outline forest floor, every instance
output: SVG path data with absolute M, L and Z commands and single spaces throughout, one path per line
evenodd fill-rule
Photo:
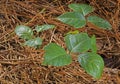
M 120 0 L 0 0 L 0 84 L 120 84 Z M 84 71 L 84 70 L 79 64 L 76 60 L 76 59 L 73 55 L 73 62 L 69 65 L 61 67 L 45 66 L 41 65 L 41 64 L 43 60 L 44 51 L 43 49 L 44 45 L 48 44 L 52 37 L 52 42 L 54 42 L 64 47 L 65 43 L 64 44 L 63 36 L 68 32 L 74 30 L 72 27 L 62 23 L 56 20 L 55 18 L 64 13 L 68 11 L 72 11 L 67 7 L 71 3 L 83 3 L 88 4 L 94 7 L 95 11 L 91 14 L 99 15 L 98 16 L 103 18 L 110 22 L 112 26 L 112 30 L 103 30 L 96 28 L 92 26 L 86 26 L 83 28 L 77 29 L 81 32 L 86 32 L 90 35 L 95 35 L 97 39 L 98 52 L 103 58 L 105 62 L 105 66 L 103 74 L 101 79 L 97 80 L 94 79 Z M 20 25 L 20 24 L 29 26 L 34 29 L 36 25 L 46 24 L 44 23 L 52 24 L 56 25 L 56 29 L 52 30 L 45 31 L 40 34 L 40 36 L 43 40 L 43 44 L 41 49 L 36 49 L 25 46 L 21 46 L 21 45 L 24 41 L 17 36 L 14 32 L 16 25 Z

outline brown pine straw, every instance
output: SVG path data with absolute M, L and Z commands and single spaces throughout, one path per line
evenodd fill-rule
M 120 0 L 1 0 L 0 3 L 0 84 L 120 84 L 120 51 Z M 94 79 L 84 71 L 84 70 L 79 64 L 75 55 L 72 56 L 73 60 L 73 62 L 69 65 L 61 67 L 45 66 L 41 65 L 43 58 L 44 52 L 43 47 L 47 44 L 51 42 L 54 42 L 60 45 L 67 50 L 64 41 L 64 37 L 66 33 L 75 29 L 71 27 L 56 20 L 56 17 L 68 11 L 72 11 L 67 7 L 71 3 L 82 3 L 89 4 L 95 8 L 95 12 L 91 13 L 107 20 L 111 23 L 113 29 L 109 31 L 100 29 L 88 23 L 89 24 L 85 27 L 80 29 L 77 29 L 81 32 L 87 32 L 90 36 L 95 35 L 97 39 L 98 53 L 99 54 L 104 58 L 105 62 L 105 66 L 103 74 L 101 79 L 100 80 L 96 80 Z M 39 35 L 43 40 L 43 44 L 40 49 L 36 50 L 34 48 L 30 48 L 26 46 L 21 46 L 21 45 L 24 41 L 17 36 L 15 35 L 14 30 L 16 26 L 20 24 L 27 25 L 34 29 L 36 25 L 46 24 L 44 23 L 52 24 L 56 25 L 56 28 L 52 30 L 45 31 L 39 34 Z

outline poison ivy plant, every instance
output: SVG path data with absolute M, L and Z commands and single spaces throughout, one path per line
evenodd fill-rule
M 112 27 L 110 23 L 108 21 L 101 18 L 93 15 L 94 16 L 90 15 L 92 16 L 86 16 L 90 13 L 93 12 L 94 8 L 92 6 L 85 4 L 69 4 L 71 5 L 67 6 L 73 10 L 73 12 L 67 12 L 59 16 L 58 17 L 57 19 L 64 23 L 74 27 L 75 28 L 81 28 L 85 26 L 87 21 L 88 22 L 89 22 L 97 26 L 98 27 L 105 29 L 111 29 Z M 87 18 L 87 19 L 84 18 L 88 17 Z
M 44 60 L 43 65 L 49 65 L 58 66 L 62 66 L 70 64 L 72 60 L 71 59 L 70 55 L 67 54 L 65 50 L 61 47 L 54 43 L 51 43 L 44 48 L 45 50 Z
M 26 41 L 24 44 L 25 45 L 36 48 L 39 48 L 40 47 L 42 43 L 42 39 L 38 37 L 37 38 L 31 39 Z
M 89 37 L 87 33 L 79 33 L 79 31 L 77 30 L 73 31 L 71 31 L 67 33 L 64 39 L 68 50 L 69 50 L 70 53 L 67 53 L 64 48 L 54 43 L 50 43 L 46 46 L 44 48 L 45 51 L 43 65 L 61 66 L 67 65 L 71 63 L 72 61 L 71 55 L 72 53 L 76 53 L 80 55 L 78 55 L 78 60 L 80 64 L 85 70 L 86 72 L 95 78 L 98 79 L 101 77 L 103 70 L 104 66 L 104 62 L 101 56 L 97 54 L 96 39 L 97 38 L 93 35 L 92 37 Z M 89 22 L 98 27 L 105 29 L 111 29 L 111 27 L 112 27 L 108 21 L 96 16 L 92 15 L 87 15 L 92 12 L 93 12 L 94 8 L 92 6 L 84 4 L 70 4 L 69 7 L 70 8 L 74 11 L 72 12 L 68 12 L 61 15 L 57 18 L 59 20 L 64 23 L 74 27 L 75 28 L 81 28 L 85 26 L 87 22 Z M 36 48 L 40 47 L 40 46 L 42 43 L 42 39 L 39 37 L 37 37 L 33 36 L 33 30 L 29 27 L 24 25 L 20 25 L 15 28 L 15 32 L 20 38 L 25 39 L 26 42 L 23 44 L 25 45 Z M 38 33 L 43 31 L 46 30 L 51 29 L 55 27 L 54 25 L 45 24 L 45 25 L 36 26 L 35 29 Z
M 87 18 L 88 22 L 90 22 L 96 26 L 104 29 L 109 29 L 110 30 L 111 29 L 111 25 L 108 21 L 101 18 L 97 16 L 90 16 L 88 17 Z
M 91 49 L 93 53 L 97 53 L 96 40 L 96 38 L 94 34 L 91 38 L 91 48 L 89 49 Z
M 72 52 L 76 52 L 74 53 L 79 52 L 85 52 L 89 50 L 90 48 L 90 43 L 89 45 L 90 39 L 86 33 L 79 33 L 77 34 L 71 34 L 66 36 L 65 38 L 65 42 L 67 46 L 71 53 Z
M 73 4 L 75 3 L 68 5 L 68 7 L 72 9 L 74 11 L 79 12 L 83 14 L 85 16 L 90 13 L 93 12 L 94 8 L 92 6 L 85 4 Z
M 39 37 L 35 37 L 33 34 L 33 30 L 28 26 L 22 25 L 18 25 L 17 27 L 16 25 L 15 32 L 20 38 L 21 38 L 25 40 L 24 46 L 25 45 L 26 45 L 30 47 L 39 48 L 42 44 L 42 39 Z M 51 29 L 55 27 L 55 25 L 44 24 L 44 25 L 37 26 L 35 29 L 38 33 L 39 32 L 46 30 Z
M 78 60 L 80 64 L 85 70 L 86 72 L 95 78 L 98 79 L 101 77 L 103 70 L 104 66 L 104 62 L 102 58 L 102 57 L 97 54 L 96 39 L 94 35 L 90 38 L 87 34 L 88 33 L 79 33 L 81 34 L 77 33 L 73 34 L 74 33 L 68 33 L 66 37 L 65 35 L 65 42 L 69 51 L 73 53 L 79 53 Z M 112 27 L 110 23 L 108 21 L 96 16 L 92 15 L 87 15 L 95 10 L 94 9 L 92 6 L 84 4 L 70 4 L 68 7 L 74 11 L 72 12 L 68 12 L 63 14 L 59 16 L 58 17 L 57 19 L 64 23 L 74 27 L 75 28 L 81 28 L 85 26 L 87 21 L 88 22 L 89 22 L 96 26 L 100 28 L 107 29 L 112 29 Z
M 78 60 L 80 64 L 86 71 L 86 72 L 95 78 L 98 79 L 101 77 L 104 65 L 104 61 L 103 61 L 102 57 L 97 54 L 95 53 L 97 53 L 96 40 L 95 36 L 92 36 L 91 38 L 86 34 L 88 33 L 79 33 L 77 34 L 70 34 L 65 37 L 65 42 L 67 46 L 67 47 L 70 51 L 71 52 L 75 53 L 75 52 L 79 53 L 83 53 L 84 54 L 79 54 L 78 59 Z M 87 52 L 87 51 L 91 49 L 91 52 Z
M 18 25 L 17 27 L 16 25 L 15 32 L 20 38 L 27 40 L 32 38 L 33 36 L 33 32 L 31 28 L 27 26 L 23 25 Z
M 86 71 L 86 72 L 95 78 L 98 79 L 101 77 L 103 70 L 104 66 L 104 62 L 102 58 L 102 57 L 95 53 L 88 52 L 88 53 L 81 54 L 78 56 L 78 60 L 80 64 Z
M 68 12 L 64 14 L 59 16 L 57 19 L 67 24 L 76 28 L 78 28 L 82 27 L 86 25 L 86 21 L 84 16 L 82 16 L 84 15 L 78 12 Z

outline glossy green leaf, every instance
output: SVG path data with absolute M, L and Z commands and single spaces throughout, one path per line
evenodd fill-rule
M 24 39 L 27 40 L 32 38 L 33 34 L 33 32 L 30 28 L 30 27 L 23 25 L 18 25 L 20 26 L 16 26 L 15 31 L 15 32 L 19 37 Z
M 76 11 L 82 13 L 84 16 L 92 12 L 93 12 L 94 8 L 92 6 L 85 4 L 70 4 L 68 7 L 72 9 L 74 11 Z
M 94 34 L 91 39 L 91 48 L 92 52 L 97 53 L 97 49 L 96 42 L 96 38 Z
M 42 43 L 42 39 L 38 37 L 37 38 L 31 39 L 25 42 L 24 45 L 26 45 L 30 47 L 39 48 L 40 47 Z
M 84 16 L 82 16 L 84 15 L 78 12 L 68 12 L 66 13 L 65 13 L 59 16 L 57 19 L 64 23 L 74 27 L 77 28 L 81 28 L 86 25 L 86 20 Z
M 78 56 L 78 60 L 80 64 L 85 70 L 86 72 L 95 78 L 98 79 L 101 77 L 103 70 L 104 66 L 104 62 L 102 58 L 102 57 L 95 53 L 83 53 L 85 54 L 81 54 Z
M 62 66 L 70 64 L 72 60 L 71 59 L 70 55 L 67 54 L 63 48 L 54 43 L 51 43 L 44 48 L 45 50 L 44 60 L 43 65 L 49 65 L 58 66 Z
M 111 29 L 112 27 L 110 23 L 108 21 L 101 18 L 97 16 L 90 16 L 88 17 L 87 18 L 88 22 L 92 23 L 93 24 L 98 27 L 105 29 Z
M 90 39 L 88 35 L 86 34 L 88 33 L 81 33 L 79 34 L 71 34 L 66 36 L 65 38 L 65 42 L 67 46 L 67 47 L 70 51 L 71 52 L 78 52 L 79 53 L 84 52 L 89 50 L 91 45 L 90 43 Z
M 46 30 L 55 28 L 55 25 L 52 25 L 46 24 L 44 25 L 39 26 L 37 25 L 35 29 L 38 33 L 39 32 Z

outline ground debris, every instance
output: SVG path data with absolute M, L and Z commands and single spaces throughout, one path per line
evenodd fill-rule
M 120 6 L 120 2 L 116 0 L 1 0 L 0 3 L 0 84 L 120 84 L 120 30 L 120 12 L 119 10 Z M 46 23 L 52 24 L 56 25 L 57 28 L 53 31 L 44 31 L 46 32 L 40 34 L 40 37 L 42 37 L 44 41 L 42 47 L 51 41 L 61 45 L 63 47 L 65 47 L 64 39 L 63 36 L 69 31 L 73 31 L 72 27 L 66 25 L 58 21 L 57 22 L 55 18 L 61 14 L 67 11 L 71 11 L 67 8 L 69 3 L 82 3 L 89 4 L 96 8 L 94 14 L 99 16 L 107 20 L 111 23 L 112 27 L 111 31 L 102 30 L 94 27 L 95 26 L 89 25 L 84 28 L 86 29 L 79 29 L 80 32 L 88 32 L 89 35 L 96 35 L 97 40 L 98 52 L 104 59 L 105 61 L 105 67 L 102 78 L 100 80 L 96 80 L 94 79 L 83 70 L 76 60 L 76 58 L 74 58 L 73 63 L 67 66 L 62 67 L 58 67 L 46 66 L 41 65 L 43 58 L 44 51 L 42 49 L 36 50 L 32 48 L 21 46 L 21 42 L 22 44 L 23 40 L 19 39 L 14 33 L 15 26 L 20 24 L 27 25 L 34 29 L 35 25 L 38 25 Z

